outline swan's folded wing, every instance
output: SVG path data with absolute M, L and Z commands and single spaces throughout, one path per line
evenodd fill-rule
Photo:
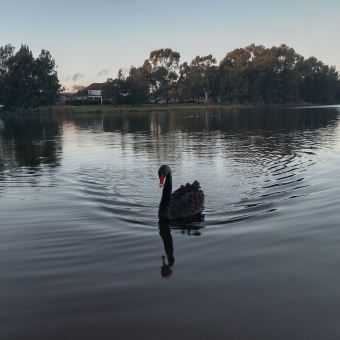
M 204 207 L 204 194 L 202 190 L 199 190 L 199 183 L 195 181 L 192 185 L 187 186 L 183 186 L 174 192 L 172 196 L 172 202 L 170 208 L 170 215 L 174 218 L 182 218 L 201 213 Z
M 178 200 L 184 195 L 190 192 L 196 192 L 200 191 L 203 193 L 200 189 L 200 183 L 196 180 L 191 184 L 187 183 L 186 185 L 181 185 L 181 187 L 172 193 L 172 202 L 174 203 Z

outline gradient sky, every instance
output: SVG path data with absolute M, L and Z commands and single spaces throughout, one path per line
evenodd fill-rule
M 59 81 L 69 90 L 74 85 L 86 85 L 91 83 L 104 81 L 109 77 L 115 78 L 119 68 L 123 68 L 127 73 L 131 65 L 141 66 L 152 50 L 169 47 L 181 54 L 181 62 L 190 62 L 195 56 L 212 54 L 219 62 L 230 51 L 253 43 L 271 47 L 285 43 L 306 58 L 314 56 L 326 64 L 335 66 L 340 71 L 340 46 L 339 42 L 340 22 L 340 0 L 316 0 L 238 0 L 234 1 L 222 0 L 174 0 L 170 1 L 158 0 L 61 0 L 57 1 L 41 0 L 1 0 L 0 46 L 10 43 L 18 49 L 21 44 L 27 44 L 37 58 L 42 48 L 50 51 L 58 66 Z

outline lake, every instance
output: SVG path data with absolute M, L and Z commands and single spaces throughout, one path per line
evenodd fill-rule
M 0 117 L 0 269 L 0 339 L 291 339 L 340 339 L 340 333 L 340 185 L 340 106 L 267 110 L 201 111 L 94 114 L 14 116 L 9 115 Z M 157 215 L 161 192 L 157 172 L 161 164 L 168 164 L 172 169 L 174 191 L 182 184 L 198 180 L 205 194 L 204 220 L 196 219 L 159 224 Z

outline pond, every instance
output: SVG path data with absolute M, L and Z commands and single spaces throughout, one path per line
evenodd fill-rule
M 319 339 L 338 339 L 340 335 L 340 227 L 339 223 L 340 191 L 340 106 L 308 108 L 169 112 L 17 116 L 0 116 L 0 200 L 1 208 L 0 269 L 0 333 L 3 339 Z M 157 171 L 162 164 L 170 165 L 172 171 L 174 191 L 182 184 L 198 180 L 205 194 L 204 218 L 160 224 L 157 215 L 161 192 Z

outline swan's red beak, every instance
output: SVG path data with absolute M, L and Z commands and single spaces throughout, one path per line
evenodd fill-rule
M 159 176 L 160 184 L 159 182 L 159 187 L 162 188 L 164 184 L 165 177 L 163 174 Z

